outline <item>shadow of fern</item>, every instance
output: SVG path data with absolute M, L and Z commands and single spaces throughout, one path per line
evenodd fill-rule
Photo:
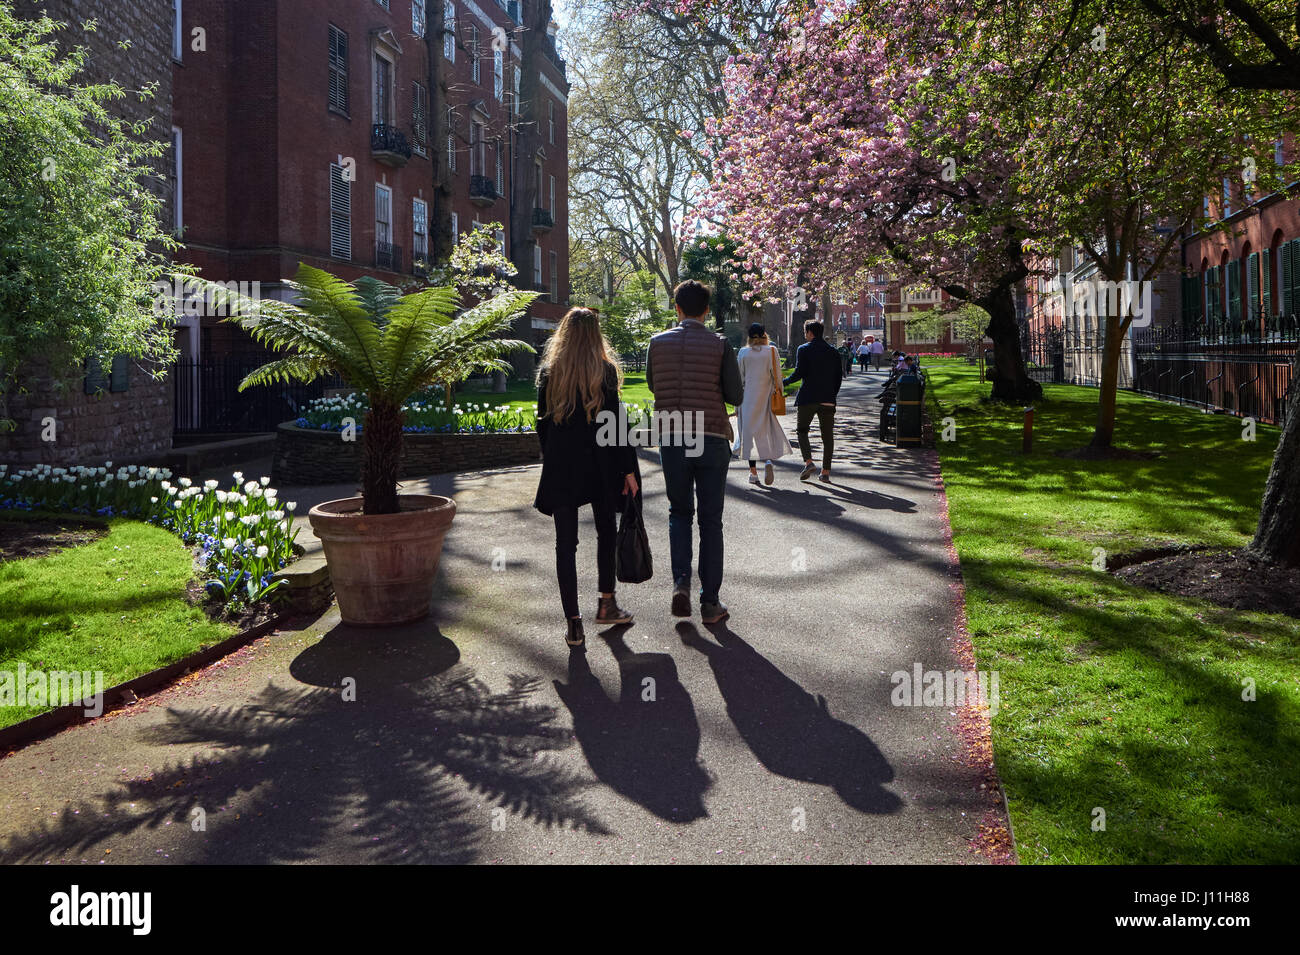
M 505 691 L 495 692 L 460 663 L 444 672 L 408 685 L 390 684 L 347 700 L 339 689 L 291 690 L 269 685 L 249 704 L 209 710 L 169 710 L 167 721 L 140 734 L 143 741 L 160 746 L 201 744 L 213 751 L 170 766 L 146 779 L 123 782 L 96 802 L 68 808 L 53 822 L 0 846 L 0 860 L 11 862 L 54 860 L 132 834 L 170 824 L 182 827 L 182 844 L 172 850 L 186 861 L 231 864 L 303 862 L 388 862 L 461 863 L 475 861 L 493 819 L 483 800 L 536 823 L 610 834 L 578 797 L 595 782 L 544 758 L 573 743 L 570 729 L 555 724 L 556 709 L 530 702 L 540 685 L 536 678 L 514 675 Z M 191 831 L 196 809 L 204 810 L 206 831 Z

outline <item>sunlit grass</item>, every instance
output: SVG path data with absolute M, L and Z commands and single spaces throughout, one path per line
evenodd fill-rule
M 1241 421 L 1121 393 L 1116 444 L 1160 453 L 1151 460 L 1085 461 L 1058 458 L 1051 452 L 1087 444 L 1099 396 L 1095 389 L 1050 384 L 1036 410 L 1034 452 L 1021 454 L 1022 409 L 988 404 L 974 368 L 958 360 L 927 363 L 934 420 L 953 417 L 958 440 L 939 444 L 955 539 L 967 588 L 967 612 L 979 668 L 1000 673 L 1000 708 L 992 723 L 995 757 L 1006 788 L 1021 861 L 1064 863 L 1174 863 L 1295 862 L 1300 856 L 1300 762 L 1294 757 L 1300 738 L 1300 623 L 1289 617 L 1228 610 L 1200 601 L 1165 596 L 1125 584 L 1094 566 L 1120 552 L 1175 542 L 1241 547 L 1253 532 L 1278 431 L 1260 426 L 1256 442 L 1243 441 Z M 1255 701 L 1242 700 L 1245 680 L 1253 681 Z M 1105 830 L 1094 830 L 1097 809 L 1105 812 Z

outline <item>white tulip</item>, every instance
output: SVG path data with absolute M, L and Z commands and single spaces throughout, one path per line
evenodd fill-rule
M 269 554 L 269 548 L 264 545 L 258 547 L 255 553 L 258 559 L 265 559 Z

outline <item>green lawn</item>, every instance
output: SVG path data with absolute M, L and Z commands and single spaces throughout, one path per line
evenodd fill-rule
M 19 662 L 31 670 L 102 671 L 105 688 L 140 675 L 231 636 L 236 629 L 230 624 L 210 622 L 203 611 L 184 602 L 185 586 L 194 574 L 189 549 L 169 531 L 143 523 L 121 519 L 111 521 L 109 533 L 97 541 L 40 557 L 0 563 L 0 671 L 16 672 Z M 49 707 L 0 706 L 0 726 L 7 726 L 36 715 Z M 0 520 L 21 520 L 22 514 L 0 511 Z
M 928 362 L 930 410 L 938 433 L 945 415 L 956 420 L 956 441 L 938 445 L 965 584 L 969 625 L 979 668 L 999 671 L 1000 707 L 992 722 L 995 758 L 1007 792 L 1020 858 L 1025 863 L 1195 863 L 1296 862 L 1300 850 L 1300 623 L 1289 617 L 1236 611 L 1134 588 L 1093 567 L 1099 548 L 1113 554 L 1177 541 L 1239 547 L 1252 535 L 1278 430 L 1261 426 L 1255 443 L 1242 441 L 1242 422 L 1120 392 L 1117 445 L 1160 452 L 1151 460 L 1092 462 L 1057 458 L 1051 453 L 1088 442 L 1099 396 L 1095 389 L 1049 384 L 1036 412 L 1035 451 L 1021 455 L 1022 410 L 988 404 L 974 368 L 959 360 Z M 1243 679 L 1254 679 L 1256 701 L 1243 701 Z M 1105 831 L 1092 828 L 1097 807 L 1105 811 Z

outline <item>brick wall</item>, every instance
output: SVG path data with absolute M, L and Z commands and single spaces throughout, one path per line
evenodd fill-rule
M 539 442 L 536 432 L 487 434 L 406 434 L 403 440 L 402 477 L 494 468 L 535 463 L 540 460 Z M 340 433 L 299 428 L 287 423 L 279 427 L 271 477 L 277 485 L 318 485 L 359 481 L 361 469 L 361 441 L 344 442 Z
M 73 376 L 69 389 L 55 388 L 48 369 L 33 369 L 25 394 L 11 395 L 9 406 L 18 430 L 0 437 L 0 459 L 8 462 L 65 464 L 140 457 L 170 449 L 173 424 L 171 382 L 151 380 L 147 369 L 133 361 L 127 391 L 86 396 L 78 368 L 66 373 Z M 71 25 L 59 33 L 59 42 L 64 49 L 81 44 L 89 49 L 85 80 L 96 82 L 115 81 L 128 90 L 138 90 L 151 83 L 159 84 L 156 96 L 146 102 L 131 94 L 108 105 L 110 110 L 130 120 L 153 119 L 153 137 L 169 142 L 171 134 L 172 86 L 172 0 L 18 0 L 13 5 L 19 17 L 36 17 L 42 12 Z M 171 188 L 165 175 L 156 187 L 167 201 L 166 216 L 172 216 Z M 43 420 L 55 418 L 55 441 L 42 441 Z M 98 20 L 98 32 L 84 33 L 79 24 L 91 19 Z M 119 47 L 123 39 L 131 41 L 128 49 Z M 169 153 L 156 161 L 170 163 Z

